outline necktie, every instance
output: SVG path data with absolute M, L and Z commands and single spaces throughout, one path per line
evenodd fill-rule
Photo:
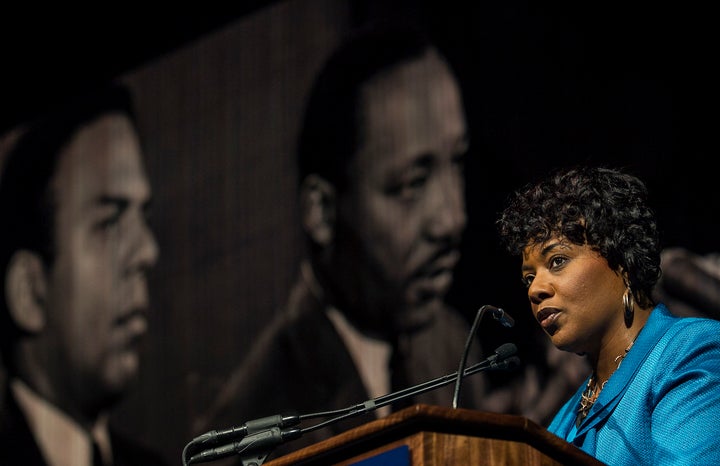
M 104 463 L 100 449 L 96 441 L 93 438 L 92 443 L 92 465 L 95 466 L 105 466 Z
M 406 370 L 407 357 L 400 344 L 395 344 L 390 361 L 391 383 L 392 392 L 394 392 L 408 388 L 408 376 Z M 397 400 L 391 404 L 392 411 L 396 411 L 409 406 L 413 403 L 412 399 L 409 398 L 401 400 Z

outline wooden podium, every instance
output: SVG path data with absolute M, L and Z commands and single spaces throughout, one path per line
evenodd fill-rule
M 454 409 L 420 404 L 412 406 L 381 419 L 373 421 L 328 439 L 265 463 L 269 466 L 300 465 L 376 465 L 397 466 L 406 465 L 417 466 L 482 465 L 603 465 L 599 461 L 556 436 L 532 421 L 521 416 L 499 414 L 462 409 Z

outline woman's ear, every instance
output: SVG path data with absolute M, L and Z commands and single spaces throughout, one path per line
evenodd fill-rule
M 31 333 L 39 333 L 44 327 L 46 322 L 45 309 L 47 286 L 46 272 L 41 258 L 37 253 L 26 250 L 18 250 L 12 257 L 7 266 L 5 277 L 5 289 L 6 301 L 10 316 L 16 325 L 24 331 Z
M 304 230 L 314 242 L 323 247 L 330 245 L 334 241 L 336 210 L 336 192 L 334 186 L 322 177 L 313 174 L 306 177 L 300 187 L 300 200 L 301 220 Z
M 628 273 L 625 271 L 622 272 L 623 282 L 626 288 L 630 290 L 631 288 L 630 279 Z

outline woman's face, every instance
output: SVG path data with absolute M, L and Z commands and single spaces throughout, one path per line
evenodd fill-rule
M 579 246 L 564 239 L 555 237 L 542 244 L 529 245 L 523 252 L 522 275 L 528 289 L 528 294 L 533 314 L 556 347 L 567 351 L 595 354 L 624 328 L 622 296 L 626 289 L 622 276 L 610 268 L 605 258 L 587 245 Z

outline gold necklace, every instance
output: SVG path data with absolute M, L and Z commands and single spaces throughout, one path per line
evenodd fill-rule
M 609 376 L 598 388 L 596 373 L 593 371 L 585 389 L 582 393 L 576 421 L 576 425 L 579 426 L 582 421 L 587 415 L 607 383 L 609 379 Z M 633 345 L 635 340 L 633 339 L 628 347 L 624 351 L 624 353 L 617 356 L 614 360 L 617 364 L 614 373 L 619 367 Z

